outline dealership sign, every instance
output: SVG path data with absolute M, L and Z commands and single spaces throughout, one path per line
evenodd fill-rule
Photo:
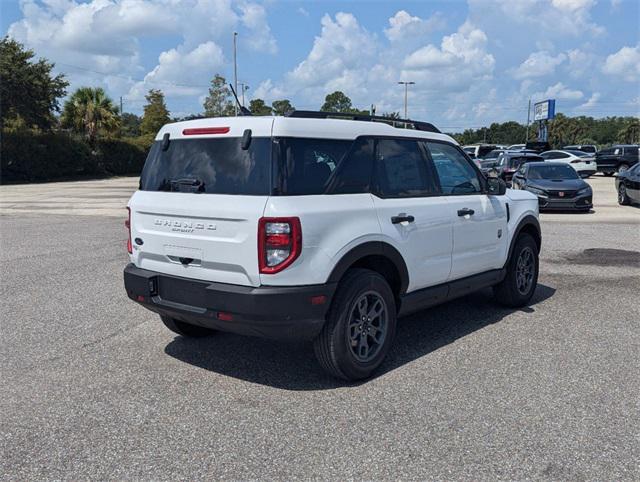
M 539 121 L 551 119 L 555 118 L 555 99 L 550 99 L 540 102 L 534 104 L 534 121 Z

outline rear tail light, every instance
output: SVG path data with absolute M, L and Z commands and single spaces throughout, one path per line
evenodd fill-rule
M 125 222 L 125 227 L 126 227 L 128 231 L 127 250 L 129 254 L 132 254 L 132 249 L 131 228 L 131 212 L 129 207 L 127 207 L 128 214 L 128 218 Z
M 300 254 L 302 247 L 302 237 L 300 221 L 298 217 L 289 217 L 287 218 L 260 218 L 258 226 L 258 247 L 259 269 L 260 273 L 265 274 L 272 274 L 280 272 L 293 263 Z

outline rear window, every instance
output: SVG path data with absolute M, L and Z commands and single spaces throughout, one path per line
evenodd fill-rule
M 537 156 L 527 156 L 525 157 L 512 157 L 509 161 L 509 166 L 515 169 L 517 169 L 522 165 L 526 163 L 533 162 L 537 162 L 544 161 L 544 158 Z
M 146 191 L 186 192 L 220 194 L 269 195 L 271 190 L 271 138 L 252 138 L 248 151 L 241 149 L 241 138 L 221 138 L 179 139 L 171 140 L 166 151 L 162 151 L 162 141 L 154 142 L 146 161 L 140 178 L 140 189 Z

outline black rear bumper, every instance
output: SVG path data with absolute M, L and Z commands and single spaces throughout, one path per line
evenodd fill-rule
M 232 333 L 278 339 L 313 339 L 321 330 L 336 287 L 334 283 L 319 285 L 284 287 L 274 287 L 270 286 L 252 287 L 209 282 L 178 277 L 138 268 L 130 263 L 124 270 L 124 284 L 129 297 L 151 311 L 188 323 Z

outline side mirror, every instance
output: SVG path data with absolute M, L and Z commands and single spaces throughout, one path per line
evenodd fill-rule
M 494 177 L 490 177 L 487 179 L 488 195 L 502 195 L 506 194 L 507 185 L 506 185 L 505 181 L 500 178 Z

